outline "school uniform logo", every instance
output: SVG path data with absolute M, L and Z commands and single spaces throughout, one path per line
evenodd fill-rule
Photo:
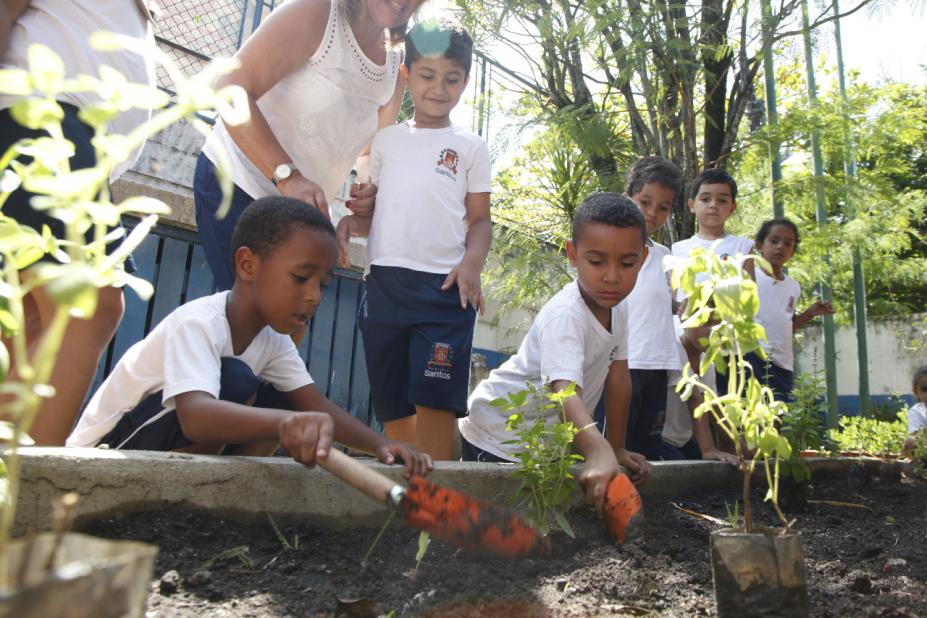
M 455 180 L 457 175 L 459 160 L 459 156 L 457 152 L 450 148 L 444 148 L 441 152 L 435 167 L 435 172 L 442 175 Z
M 451 375 L 449 372 L 453 365 L 453 349 L 449 344 L 440 342 L 432 343 L 431 357 L 424 372 L 425 377 L 437 378 L 445 380 L 451 380 Z
M 787 308 L 787 313 L 792 314 L 794 313 L 795 307 L 795 298 L 794 296 L 790 296 L 788 301 Z

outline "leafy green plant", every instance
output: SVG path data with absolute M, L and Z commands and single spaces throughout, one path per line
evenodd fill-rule
M 902 394 L 896 391 L 890 395 L 887 399 L 880 401 L 871 401 L 869 408 L 869 417 L 877 420 L 889 422 L 894 422 L 899 412 L 906 412 L 908 407 L 907 402 L 903 399 Z
M 844 416 L 839 419 L 838 428 L 829 430 L 828 436 L 834 443 L 837 450 L 841 452 L 850 452 L 880 456 L 897 456 L 901 451 L 902 446 L 907 435 L 907 412 L 904 410 L 897 412 L 895 421 L 885 421 L 870 417 L 852 417 Z
M 823 396 L 825 389 L 823 376 L 820 372 L 798 374 L 795 380 L 793 392 L 793 401 L 788 403 L 779 428 L 779 433 L 788 440 L 792 450 L 791 457 L 780 462 L 782 475 L 800 483 L 810 482 L 811 478 L 811 470 L 806 461 L 799 456 L 802 451 L 813 450 L 820 450 L 824 447 L 826 431 L 825 423 L 826 405 Z
M 726 500 L 725 502 L 726 520 L 731 528 L 735 528 L 738 527 L 740 520 L 740 507 L 739 502 L 735 500 L 731 506 Z
M 216 91 L 212 86 L 218 76 L 234 68 L 235 60 L 216 61 L 194 77 L 185 77 L 162 51 L 156 58 L 172 78 L 177 92 L 173 101 L 154 87 L 129 83 L 112 68 L 100 66 L 99 76 L 66 77 L 63 61 L 47 47 L 33 44 L 28 51 L 29 70 L 0 69 L 0 92 L 25 97 L 11 107 L 11 115 L 22 125 L 47 132 L 48 136 L 21 140 L 0 156 L 0 206 L 19 185 L 36 194 L 32 206 L 48 211 L 64 223 L 64 238 L 55 238 L 48 229 L 33 230 L 0 213 L 0 332 L 12 345 L 12 355 L 0 340 L 0 437 L 12 447 L 6 452 L 6 472 L 0 480 L 0 495 L 3 499 L 0 521 L 0 554 L 9 539 L 19 485 L 19 461 L 15 447 L 26 442 L 41 399 L 55 394 L 48 383 L 69 319 L 92 316 L 96 306 L 98 288 L 117 285 L 129 286 L 145 299 L 152 294 L 152 284 L 124 272 L 123 262 L 153 226 L 158 215 L 171 212 L 163 202 L 147 197 L 132 197 L 114 205 L 107 185 L 112 170 L 153 134 L 184 118 L 205 134 L 211 129 L 193 116 L 197 111 L 216 108 L 232 125 L 248 120 L 248 108 L 243 91 L 235 86 Z M 94 93 L 100 101 L 80 110 L 80 119 L 93 128 L 97 164 L 90 169 L 70 170 L 69 159 L 75 148 L 62 134 L 63 111 L 56 98 L 65 93 Z M 33 348 L 26 344 L 24 298 L 38 286 L 44 286 L 58 305 L 49 325 Z M 150 119 L 127 135 L 106 134 L 106 126 L 113 117 L 132 106 L 155 110 Z M 96 33 L 89 43 L 98 49 L 139 50 L 140 40 L 109 33 Z M 125 239 L 121 230 L 107 232 L 128 212 L 143 217 Z M 45 254 L 55 255 L 58 263 L 35 263 Z M 32 158 L 27 164 L 16 159 L 21 155 Z M 20 275 L 31 266 L 28 281 Z M 84 236 L 88 230 L 94 232 L 89 243 Z M 108 245 L 118 246 L 107 255 Z
M 701 368 L 716 364 L 719 372 L 727 374 L 727 394 L 720 395 L 686 364 L 677 389 L 686 401 L 697 387 L 703 394 L 703 401 L 694 412 L 695 419 L 710 413 L 717 426 L 732 442 L 743 478 L 743 513 L 745 528 L 748 533 L 754 530 L 753 515 L 749 492 L 751 478 L 758 462 L 762 462 L 768 485 L 766 497 L 787 530 L 789 525 L 778 504 L 778 488 L 780 472 L 780 458 L 788 458 L 793 451 L 789 441 L 777 430 L 786 411 L 785 404 L 776 400 L 771 389 L 760 384 L 753 375 L 744 356 L 752 352 L 765 357 L 760 343 L 765 337 L 765 329 L 753 320 L 760 306 L 756 283 L 745 273 L 741 259 L 722 259 L 709 250 L 695 248 L 689 258 L 666 258 L 672 267 L 672 287 L 682 289 L 689 297 L 682 325 L 687 328 L 710 326 L 709 336 L 699 341 L 705 348 Z M 761 257 L 749 256 L 761 265 L 769 267 Z
M 570 467 L 585 458 L 571 451 L 576 433 L 582 430 L 566 419 L 563 404 L 567 399 L 575 394 L 575 383 L 558 392 L 542 391 L 530 384 L 527 389 L 509 394 L 507 398 L 499 398 L 490 403 L 509 414 L 506 429 L 516 437 L 504 443 L 518 446 L 517 467 L 513 474 L 521 483 L 514 500 L 528 509 L 530 518 L 544 535 L 548 534 L 555 525 L 571 536 L 576 536 L 565 516 L 577 490 Z M 560 421 L 548 425 L 546 412 L 557 409 Z

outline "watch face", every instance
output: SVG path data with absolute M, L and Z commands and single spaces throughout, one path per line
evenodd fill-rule
M 287 164 L 278 165 L 275 171 L 275 176 L 280 180 L 285 179 L 291 175 L 292 171 L 292 167 Z

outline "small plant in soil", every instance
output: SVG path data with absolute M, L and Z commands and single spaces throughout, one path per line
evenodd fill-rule
M 710 326 L 709 336 L 699 341 L 705 350 L 701 366 L 705 368 L 715 363 L 720 373 L 727 373 L 727 394 L 721 395 L 687 365 L 677 388 L 685 401 L 697 387 L 703 394 L 703 401 L 693 413 L 696 418 L 710 413 L 717 426 L 732 442 L 743 478 L 743 517 L 746 533 L 754 530 L 753 508 L 750 499 L 750 481 L 757 464 L 761 462 L 769 487 L 766 497 L 787 530 L 789 524 L 779 507 L 777 499 L 780 473 L 780 458 L 788 458 L 793 451 L 789 442 L 778 430 L 787 411 L 785 404 L 775 400 L 772 390 L 760 383 L 753 375 L 745 355 L 754 353 L 766 358 L 760 342 L 766 337 L 764 328 L 753 320 L 760 308 L 756 283 L 743 270 L 742 260 L 723 260 L 707 250 L 696 248 L 688 259 L 666 258 L 672 266 L 672 283 L 674 288 L 682 289 L 689 297 L 682 325 L 687 328 Z M 758 256 L 750 256 L 743 259 L 754 259 L 768 269 L 768 264 Z
M 160 214 L 171 212 L 163 202 L 149 197 L 132 197 L 114 204 L 109 189 L 110 173 L 150 136 L 185 118 L 206 136 L 212 129 L 194 115 L 201 110 L 218 109 L 226 121 L 236 125 L 248 119 L 248 107 L 242 90 L 234 86 L 215 91 L 211 84 L 237 64 L 232 60 L 216 61 L 194 77 L 184 76 L 164 52 L 156 51 L 156 60 L 170 76 L 177 92 L 173 99 L 155 87 L 129 83 L 113 68 L 101 66 L 98 74 L 67 78 L 63 61 L 49 48 L 35 43 L 28 50 L 29 70 L 9 69 L 0 70 L 0 92 L 24 98 L 13 104 L 10 111 L 15 121 L 31 129 L 44 131 L 48 136 L 20 140 L 0 156 L 0 209 L 10 193 L 21 186 L 35 194 L 32 206 L 48 211 L 64 223 L 64 238 L 55 238 L 47 226 L 38 231 L 0 213 L 0 391 L 0 444 L 6 446 L 5 465 L 0 465 L 0 557 L 6 557 L 19 486 L 19 461 L 15 447 L 32 443 L 28 436 L 42 398 L 55 395 L 49 382 L 69 320 L 89 317 L 96 310 L 98 289 L 110 286 L 130 286 L 143 300 L 154 292 L 150 283 L 126 273 L 122 263 L 144 238 Z M 94 129 L 95 167 L 76 170 L 69 168 L 74 145 L 64 137 L 61 123 L 65 113 L 57 101 L 61 93 L 79 93 L 99 100 L 80 109 L 80 119 Z M 27 341 L 24 303 L 30 291 L 43 285 L 57 305 L 50 322 L 37 341 Z M 127 135 L 107 134 L 106 126 L 118 113 L 133 107 L 155 110 L 150 119 Z M 143 42 L 124 36 L 98 31 L 89 42 L 95 49 L 137 49 Z M 122 229 L 113 229 L 126 214 L 142 217 L 127 237 Z M 38 262 L 45 255 L 54 256 L 55 262 Z
M 566 419 L 563 403 L 575 393 L 575 383 L 558 392 L 542 391 L 529 384 L 527 389 L 509 394 L 507 398 L 496 399 L 491 403 L 509 414 L 506 429 L 516 437 L 504 443 L 519 446 L 514 476 L 522 481 L 514 499 L 529 511 L 529 518 L 545 536 L 554 528 L 559 528 L 572 537 L 576 536 L 565 515 L 571 505 L 577 490 L 570 468 L 573 464 L 585 460 L 582 456 L 572 451 L 573 439 L 581 429 Z M 549 425 L 546 421 L 544 411 L 558 410 L 560 421 Z

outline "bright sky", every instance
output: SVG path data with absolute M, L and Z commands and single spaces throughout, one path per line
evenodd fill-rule
M 848 69 L 859 69 L 863 78 L 868 81 L 880 81 L 886 78 L 913 83 L 927 83 L 927 35 L 927 3 L 910 0 L 898 0 L 893 3 L 883 0 L 877 0 L 876 5 L 883 7 L 873 12 L 867 12 L 865 8 L 841 21 L 844 53 L 844 61 Z M 836 55 L 832 28 L 828 27 L 826 57 L 836 64 Z M 849 1 L 845 0 L 840 5 L 844 10 L 854 5 Z

